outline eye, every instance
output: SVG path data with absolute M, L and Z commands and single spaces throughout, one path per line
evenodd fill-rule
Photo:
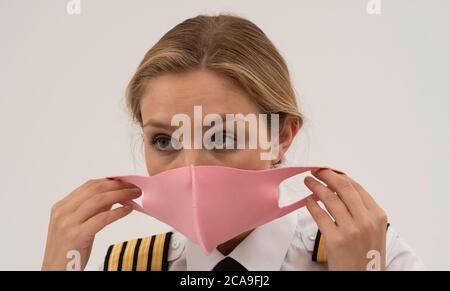
M 225 131 L 220 131 L 222 132 L 218 132 L 214 133 L 211 137 L 211 141 L 212 145 L 215 149 L 236 149 L 236 137 L 232 134 Z
M 181 146 L 179 142 L 171 137 L 172 136 L 164 135 L 158 135 L 153 138 L 151 143 L 157 150 L 164 151 L 168 151 L 177 150 L 181 148 Z

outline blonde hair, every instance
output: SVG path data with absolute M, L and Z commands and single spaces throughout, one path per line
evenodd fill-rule
M 142 97 L 148 81 L 164 74 L 186 72 L 199 69 L 208 69 L 227 77 L 239 85 L 254 101 L 265 114 L 276 113 L 280 114 L 280 123 L 282 127 L 285 117 L 289 115 L 297 117 L 300 129 L 303 123 L 303 117 L 299 110 L 286 63 L 276 48 L 260 28 L 250 21 L 241 17 L 223 14 L 215 16 L 200 15 L 186 20 L 177 25 L 167 32 L 145 55 L 128 85 L 126 93 L 126 99 L 127 107 L 134 121 L 142 125 L 142 119 L 140 107 Z

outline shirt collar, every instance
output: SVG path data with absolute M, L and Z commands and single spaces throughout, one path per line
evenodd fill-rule
M 261 271 L 280 270 L 296 230 L 297 220 L 297 210 L 284 216 L 256 228 L 228 255 L 237 261 L 251 271 Z M 198 270 L 212 270 L 215 265 L 226 257 L 215 248 L 209 255 L 203 253 L 200 246 L 187 239 L 186 244 L 186 256 L 187 270 L 191 271 Z

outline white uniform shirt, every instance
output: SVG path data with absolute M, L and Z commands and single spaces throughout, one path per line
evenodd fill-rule
M 327 270 L 327 264 L 311 261 L 318 227 L 307 209 L 305 207 L 256 228 L 242 241 L 236 247 L 228 256 L 233 258 L 250 271 L 309 270 Z M 174 229 L 168 253 L 168 271 L 211 271 L 215 265 L 226 257 L 215 248 L 210 255 L 206 255 L 197 244 L 192 242 Z M 423 264 L 411 248 L 404 242 L 391 225 L 387 230 L 386 243 L 386 270 L 424 270 Z M 280 201 L 290 199 L 282 196 Z M 103 270 L 103 265 L 99 268 Z
M 327 270 L 327 264 L 314 262 L 311 260 L 317 231 L 317 226 L 305 207 L 285 216 L 261 226 L 252 231 L 228 256 L 236 260 L 250 271 Z M 171 241 L 168 255 L 169 271 L 185 271 L 210 270 L 225 257 L 225 256 L 216 249 L 209 255 L 204 254 L 199 246 L 188 239 L 178 232 L 174 231 Z M 391 225 L 387 231 L 386 254 L 387 270 L 423 270 L 424 266 L 414 252 L 399 236 Z

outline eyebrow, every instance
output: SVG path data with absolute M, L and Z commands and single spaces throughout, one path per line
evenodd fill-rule
M 170 130 L 174 128 L 176 126 L 171 126 L 169 122 L 169 124 L 155 120 L 149 119 L 149 120 L 145 122 L 143 126 L 144 128 L 148 126 Z
M 178 127 L 174 125 L 175 126 L 170 125 L 170 123 L 167 124 L 163 122 L 156 120 L 150 119 L 146 121 L 143 126 L 144 128 L 148 126 L 170 130 L 171 130 Z M 223 123 L 226 123 L 226 114 L 235 114 L 233 113 L 217 113 L 221 118 Z M 202 117 L 202 123 L 204 118 L 205 117 Z

